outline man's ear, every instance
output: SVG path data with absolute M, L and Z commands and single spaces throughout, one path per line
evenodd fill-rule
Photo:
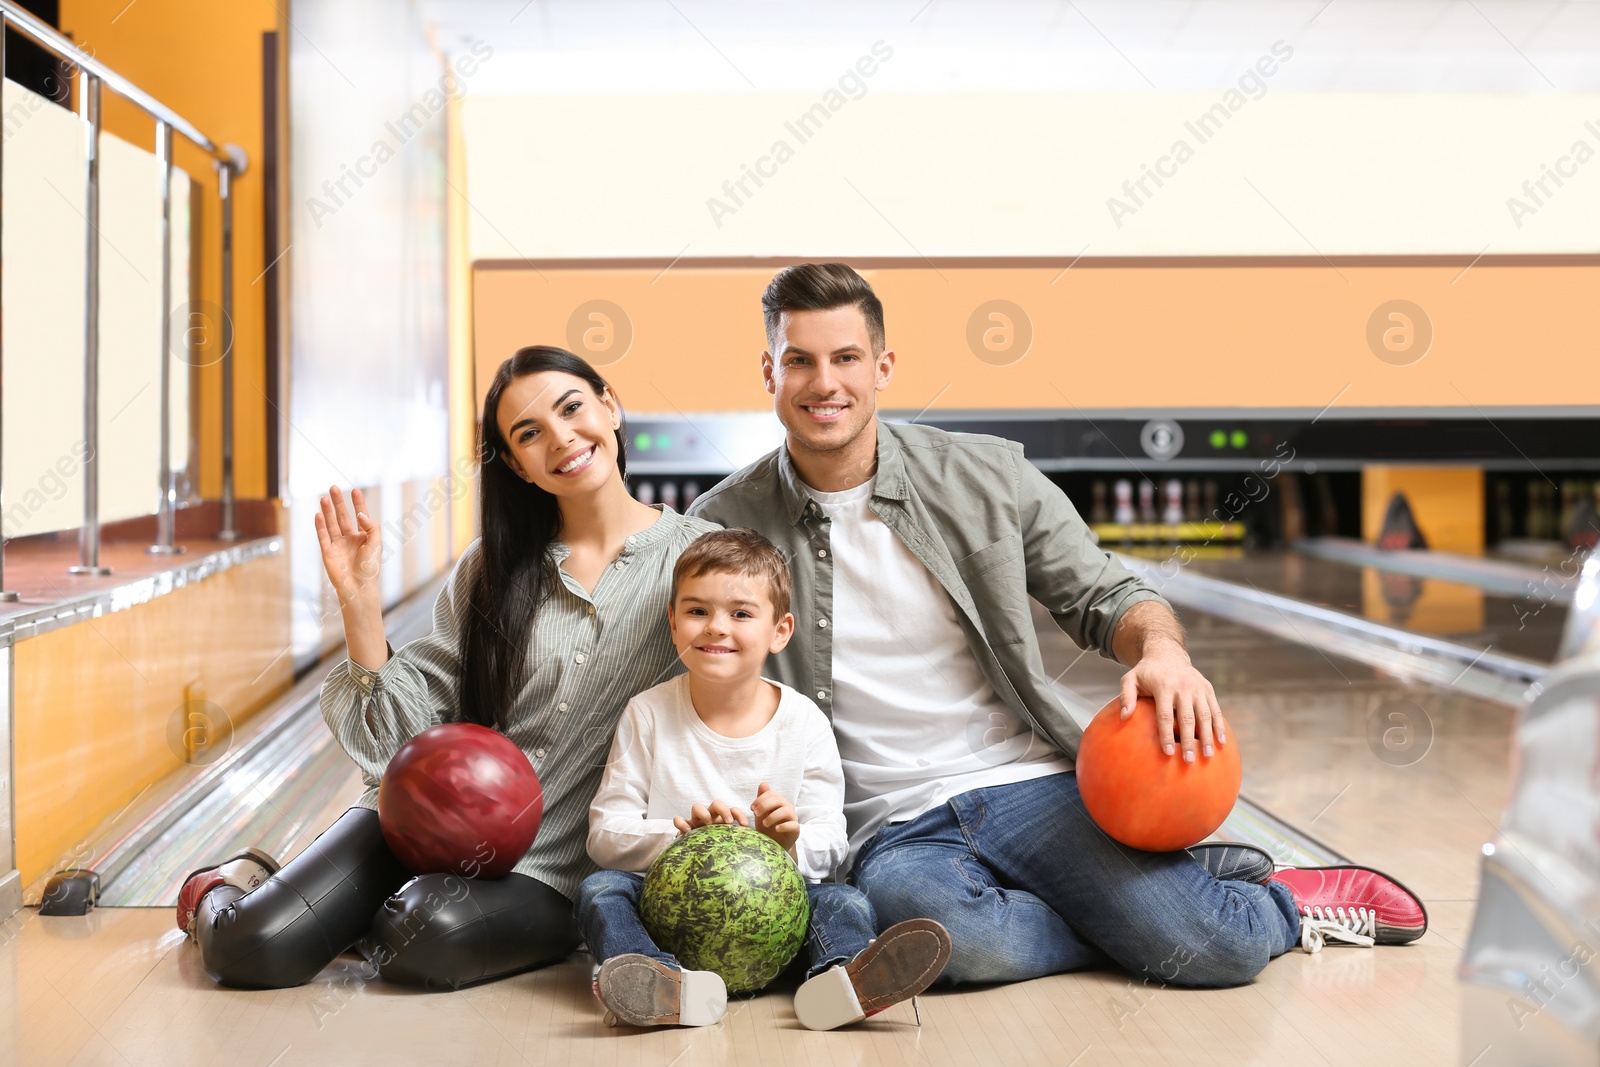
M 878 392 L 886 389 L 890 383 L 896 360 L 896 353 L 890 349 L 885 349 L 875 360 L 877 375 L 875 388 Z
M 768 393 L 775 395 L 775 361 L 769 351 L 762 351 L 761 362 L 764 386 Z

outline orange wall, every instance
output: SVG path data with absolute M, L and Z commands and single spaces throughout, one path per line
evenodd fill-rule
M 286 552 L 249 561 L 145 603 L 21 641 L 15 647 L 15 778 L 17 862 L 24 883 L 84 857 L 76 845 L 102 821 L 128 805 L 152 782 L 182 766 L 181 736 L 188 692 L 203 692 L 211 717 L 241 726 L 292 683 L 292 657 L 284 654 L 290 642 L 290 575 Z
M 264 330 L 264 284 L 252 283 L 272 256 L 264 257 L 263 192 L 260 167 L 263 158 L 261 33 L 277 29 L 278 10 L 272 0 L 162 0 L 128 5 L 125 0 L 62 0 L 60 25 L 77 43 L 222 144 L 237 143 L 249 153 L 250 170 L 234 184 L 235 456 L 236 493 L 241 497 L 262 497 L 266 491 L 266 423 Z M 220 221 L 215 174 L 205 155 L 175 135 L 175 161 L 199 184 L 201 297 L 216 306 L 221 304 Z M 220 496 L 221 368 L 216 364 L 199 370 L 200 422 L 200 490 L 207 497 Z M 107 91 L 103 93 L 105 129 L 132 143 L 153 150 L 153 121 Z
M 449 102 L 447 137 L 447 172 L 450 189 L 447 195 L 447 247 L 449 338 L 450 471 L 475 471 L 475 443 L 477 432 L 477 408 L 474 384 L 472 301 L 473 274 L 468 246 L 469 230 L 469 205 L 461 190 L 466 187 L 466 151 L 462 118 L 462 97 Z M 451 503 L 451 557 L 461 554 L 476 536 L 476 491 L 458 494 Z
M 900 355 L 893 384 L 880 402 L 893 409 L 1297 407 L 1478 406 L 1600 404 L 1600 263 L 1517 265 L 1489 262 L 1435 265 L 1330 264 L 1316 259 L 1263 264 L 1095 264 L 1001 267 L 954 262 L 862 269 L 884 302 L 889 343 Z M 704 266 L 685 261 L 591 268 L 573 264 L 475 265 L 474 314 L 478 396 L 497 364 L 524 343 L 582 344 L 583 330 L 569 330 L 575 312 L 598 299 L 619 306 L 633 339 L 626 354 L 602 353 L 597 361 L 632 411 L 662 413 L 768 409 L 757 365 L 763 342 L 759 295 L 777 266 Z M 1399 297 L 1421 306 L 1434 331 L 1428 352 L 1407 366 L 1380 359 L 1368 342 L 1369 323 L 1380 306 Z M 977 349 L 969 340 L 975 311 L 992 299 L 1019 306 L 1034 335 L 1027 352 L 977 353 L 990 322 L 979 316 Z

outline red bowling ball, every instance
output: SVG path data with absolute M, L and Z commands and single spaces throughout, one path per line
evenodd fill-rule
M 1113 839 L 1132 847 L 1149 851 L 1176 851 L 1201 842 L 1220 827 L 1234 806 L 1243 776 L 1237 735 L 1229 724 L 1227 745 L 1216 745 L 1210 758 L 1198 753 L 1195 763 L 1185 762 L 1180 751 L 1168 757 L 1157 743 L 1157 720 L 1153 699 L 1139 697 L 1133 715 L 1124 722 L 1120 717 L 1120 697 L 1104 706 L 1084 731 L 1076 763 L 1079 791 L 1092 820 Z
M 408 741 L 393 757 L 379 786 L 378 809 L 382 833 L 391 851 L 414 874 L 453 873 L 470 878 L 502 878 L 510 871 L 532 845 L 542 818 L 542 791 L 537 775 L 521 749 L 499 732 L 470 723 L 452 723 L 431 727 Z

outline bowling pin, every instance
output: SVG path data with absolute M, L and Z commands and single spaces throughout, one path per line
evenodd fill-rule
M 1564 479 L 1561 485 L 1560 494 L 1561 501 L 1557 529 L 1558 536 L 1565 538 L 1572 527 L 1574 511 L 1577 505 L 1579 485 L 1574 479 Z
M 678 484 L 673 481 L 662 482 L 661 491 L 661 502 L 674 510 L 678 510 L 679 500 Z
M 1133 506 L 1132 483 L 1127 479 L 1118 479 L 1114 485 L 1115 501 L 1114 522 L 1123 526 L 1132 525 L 1135 521 L 1135 514 Z
M 641 503 L 647 505 L 653 505 L 656 500 L 656 495 L 653 483 L 646 481 L 642 481 L 638 483 L 635 493 L 636 499 Z
M 1189 479 L 1186 484 L 1186 497 L 1185 516 L 1187 521 L 1194 522 L 1201 521 L 1204 515 L 1200 502 L 1200 482 L 1195 479 Z
M 1162 516 L 1162 522 L 1169 525 L 1176 525 L 1184 521 L 1183 506 L 1183 488 L 1181 482 L 1176 479 L 1169 479 L 1165 485 L 1165 505 Z
M 682 502 L 685 512 L 690 508 L 700 493 L 700 487 L 698 482 L 694 480 L 689 480 L 684 483 L 683 490 L 683 500 Z
M 1555 489 L 1549 484 L 1541 479 L 1535 482 L 1539 498 L 1538 516 L 1540 533 L 1540 539 L 1554 539 L 1557 535 L 1556 508 Z
M 1141 479 L 1139 486 L 1139 519 L 1141 523 L 1152 524 L 1157 521 L 1157 516 L 1155 502 L 1155 484 L 1147 479 Z
M 1106 495 L 1106 482 L 1097 479 L 1092 485 L 1092 501 L 1090 515 L 1090 523 L 1096 525 L 1108 523 L 1109 517 Z

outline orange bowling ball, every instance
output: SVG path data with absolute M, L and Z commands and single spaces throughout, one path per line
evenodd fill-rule
M 1234 806 L 1241 785 L 1242 769 L 1238 739 L 1230 723 L 1227 745 L 1217 744 L 1211 758 L 1198 753 L 1194 764 L 1185 761 L 1180 750 L 1168 757 L 1157 742 L 1157 720 L 1153 699 L 1141 696 L 1130 719 L 1120 719 L 1120 698 L 1115 698 L 1099 711 L 1084 732 L 1076 762 L 1078 783 L 1084 804 L 1095 823 L 1116 841 L 1143 850 L 1158 852 L 1181 850 L 1204 840 L 1220 826 Z

